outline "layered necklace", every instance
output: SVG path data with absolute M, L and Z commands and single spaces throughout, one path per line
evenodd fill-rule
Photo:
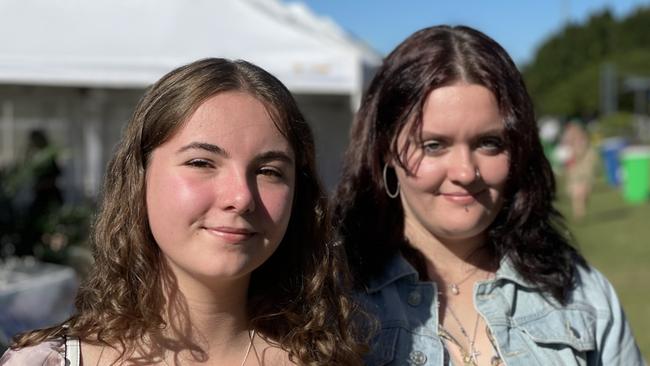
M 449 313 L 456 323 L 467 343 L 467 347 L 464 347 L 459 340 L 440 324 L 438 326 L 438 333 L 441 338 L 455 345 L 460 351 L 463 363 L 464 366 L 478 366 L 478 357 L 480 354 L 476 347 L 476 340 L 478 328 L 480 320 L 480 314 L 477 312 L 471 337 L 458 316 L 450 306 L 448 300 L 445 307 L 448 313 Z M 459 283 L 452 283 L 448 286 L 451 290 L 452 294 L 456 296 L 460 294 L 459 286 L 470 278 L 474 274 L 478 271 L 479 267 L 476 267 L 464 278 Z M 491 274 L 489 271 L 485 279 L 487 279 Z
M 449 306 L 446 306 L 447 311 L 449 312 L 457 323 L 461 331 L 462 335 L 466 338 L 469 347 L 467 349 L 448 331 L 440 324 L 438 325 L 439 331 L 439 336 L 447 341 L 452 343 L 458 347 L 461 353 L 463 364 L 466 366 L 478 366 L 478 360 L 477 358 L 481 353 L 476 349 L 475 344 L 478 326 L 480 318 L 478 312 L 475 322 L 472 339 L 465 329 L 457 316 Z

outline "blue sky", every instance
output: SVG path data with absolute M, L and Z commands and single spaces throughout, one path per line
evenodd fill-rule
M 641 5 L 650 7 L 650 0 L 459 0 L 453 1 L 435 0 L 282 0 L 286 2 L 303 2 L 317 14 L 331 18 L 346 30 L 369 44 L 383 54 L 387 53 L 414 31 L 434 24 L 463 24 L 478 28 L 499 42 L 511 55 L 517 64 L 523 64 L 530 60 L 539 44 L 563 26 L 568 20 L 581 23 L 587 20 L 590 14 L 608 7 L 619 17 L 626 15 Z

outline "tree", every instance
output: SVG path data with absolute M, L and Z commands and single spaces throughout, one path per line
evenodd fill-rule
M 629 75 L 650 75 L 650 7 L 638 9 L 626 18 L 617 21 L 608 9 L 592 15 L 585 24 L 569 24 L 541 44 L 531 63 L 523 67 L 523 73 L 538 113 L 568 116 L 594 116 L 599 112 L 600 78 L 600 71 L 604 63 L 612 63 L 621 79 Z M 618 106 L 631 109 L 631 96 L 623 94 Z

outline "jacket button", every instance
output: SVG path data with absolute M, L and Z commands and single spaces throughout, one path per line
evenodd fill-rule
M 423 352 L 419 351 L 412 351 L 409 355 L 409 363 L 420 366 L 420 365 L 424 365 L 426 363 L 427 359 L 426 355 Z
M 408 304 L 412 306 L 417 306 L 421 303 L 422 297 L 419 291 L 413 291 L 409 293 L 407 300 Z

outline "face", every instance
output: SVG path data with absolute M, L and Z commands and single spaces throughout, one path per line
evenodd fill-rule
M 250 95 L 240 92 L 224 92 L 207 99 L 170 139 L 153 151 L 147 171 L 146 196 L 149 223 L 154 237 L 171 268 L 176 274 L 211 280 L 243 278 L 269 258 L 282 240 L 290 218 L 294 191 L 295 171 L 295 158 L 291 146 L 275 126 L 263 104 Z
M 423 108 L 422 141 L 418 142 L 407 136 L 408 124 L 398 138 L 398 144 L 401 152 L 408 138 L 412 146 L 406 151 L 406 164 L 410 173 L 394 164 L 400 185 L 400 195 L 405 214 L 405 225 L 407 232 L 427 233 L 441 240 L 462 240 L 479 238 L 495 218 L 502 204 L 504 190 L 509 170 L 509 157 L 504 145 L 504 126 L 495 97 L 489 89 L 475 84 L 458 83 L 435 89 L 428 95 Z

